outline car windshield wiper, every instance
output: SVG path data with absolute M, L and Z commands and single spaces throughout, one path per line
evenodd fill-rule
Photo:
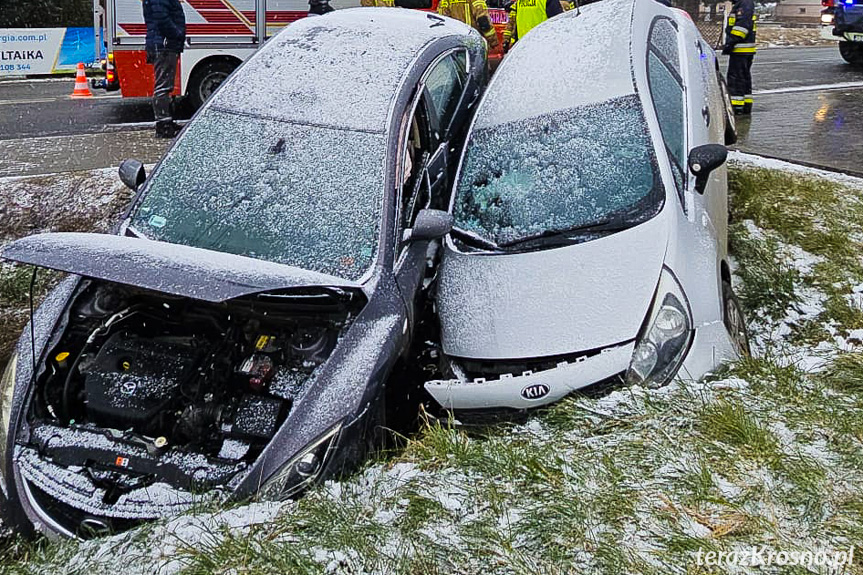
M 546 244 L 552 239 L 557 243 L 567 244 L 576 243 L 579 237 L 587 234 L 620 231 L 627 229 L 635 224 L 624 220 L 604 220 L 591 224 L 562 229 L 551 229 L 528 236 L 505 242 L 499 244 L 499 247 L 504 249 L 519 246 L 536 241 Z
M 460 242 L 473 247 L 487 251 L 492 251 L 499 252 L 501 247 L 495 243 L 482 237 L 474 232 L 462 229 L 454 226 L 451 231 L 452 235 L 457 238 Z

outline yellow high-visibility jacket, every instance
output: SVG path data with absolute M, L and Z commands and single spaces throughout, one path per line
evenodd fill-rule
M 462 21 L 478 30 L 486 40 L 490 48 L 496 47 L 500 43 L 488 12 L 488 8 L 485 0 L 441 0 L 438 6 L 438 13 Z

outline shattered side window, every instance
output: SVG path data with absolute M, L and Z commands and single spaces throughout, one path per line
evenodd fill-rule
M 382 209 L 386 142 L 385 135 L 308 126 L 209 109 L 191 124 L 182 140 L 169 152 L 149 182 L 142 202 L 135 212 L 131 225 L 148 238 L 262 259 L 355 280 L 363 276 L 376 255 Z
M 470 138 L 463 168 L 457 187 L 454 211 L 457 227 L 477 234 L 500 245 L 546 232 L 569 231 L 599 224 L 619 224 L 626 227 L 645 221 L 655 215 L 663 204 L 651 141 L 638 97 L 634 94 L 591 105 L 545 114 L 528 120 L 509 123 L 474 131 Z

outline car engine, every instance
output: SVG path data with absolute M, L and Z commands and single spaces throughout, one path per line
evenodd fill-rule
M 82 478 L 104 492 L 98 514 L 111 517 L 111 507 L 127 493 L 158 482 L 191 492 L 222 486 L 249 466 L 274 436 L 318 370 L 327 359 L 359 309 L 355 298 L 335 290 L 320 288 L 312 293 L 266 294 L 219 304 L 157 294 L 113 285 L 87 281 L 70 308 L 67 328 L 51 347 L 27 412 L 30 431 L 25 451 L 52 465 L 68 486 Z M 82 522 L 70 507 L 70 525 Z

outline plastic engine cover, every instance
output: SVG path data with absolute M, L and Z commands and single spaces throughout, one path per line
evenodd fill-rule
M 85 378 L 88 412 L 92 418 L 103 423 L 136 424 L 151 422 L 176 395 L 182 381 L 195 368 L 197 354 L 190 338 L 165 337 L 161 338 L 143 338 L 124 332 L 120 332 L 110 337 L 101 348 L 93 364 L 86 373 Z

